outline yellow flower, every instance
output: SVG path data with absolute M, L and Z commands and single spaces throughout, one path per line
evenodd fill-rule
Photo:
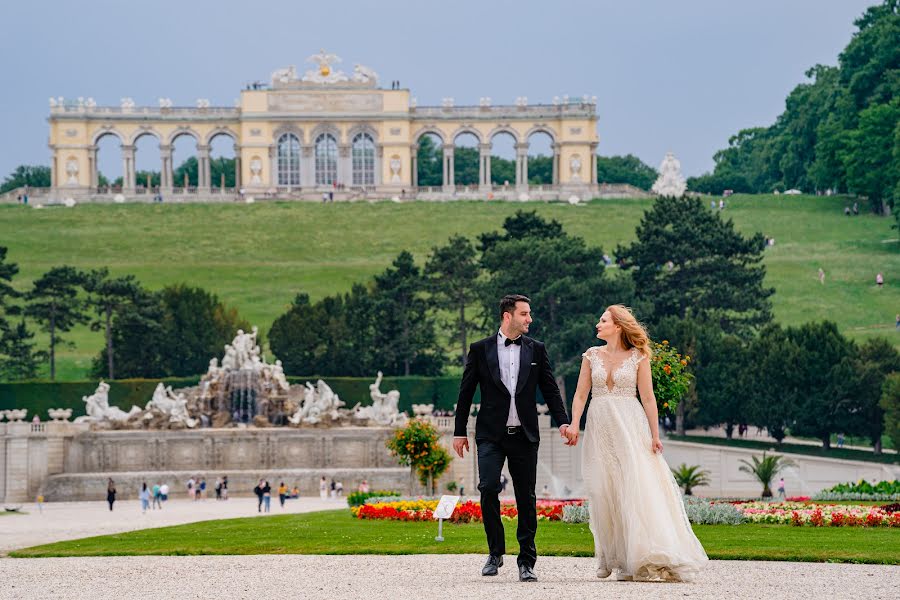
M 668 402 L 665 402 L 663 405 L 664 408 L 668 408 L 669 405 Z

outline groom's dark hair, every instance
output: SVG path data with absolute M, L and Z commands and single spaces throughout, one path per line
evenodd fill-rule
M 513 313 L 517 302 L 522 302 L 531 303 L 530 299 L 526 296 L 519 294 L 509 294 L 500 299 L 500 310 L 499 314 L 501 321 L 505 312 Z

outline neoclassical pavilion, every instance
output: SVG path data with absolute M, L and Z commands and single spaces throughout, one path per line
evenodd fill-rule
M 513 105 L 494 105 L 484 97 L 478 106 L 455 106 L 451 98 L 439 106 L 417 106 L 408 89 L 379 88 L 375 72 L 358 64 L 349 76 L 332 66 L 341 59 L 323 52 L 307 59 L 317 66 L 300 76 L 293 66 L 273 73 L 270 86 L 254 85 L 242 92 L 236 107 L 214 107 L 201 98 L 195 107 L 179 107 L 162 97 L 157 107 L 139 107 L 126 97 L 118 107 L 98 106 L 92 99 L 72 101 L 51 98 L 49 144 L 52 154 L 52 196 L 102 199 L 112 193 L 98 187 L 98 142 L 111 135 L 120 143 L 124 185 L 117 192 L 130 199 L 149 198 L 148 190 L 136 179 L 135 152 L 137 140 L 149 135 L 159 142 L 160 192 L 165 196 L 193 195 L 198 201 L 238 190 L 215 189 L 210 177 L 210 145 L 219 135 L 229 137 L 234 143 L 236 187 L 253 196 L 320 199 L 322 191 L 337 190 L 340 198 L 395 196 L 435 198 L 470 197 L 587 197 L 596 192 L 596 100 L 556 100 L 551 104 L 529 105 L 523 97 Z M 443 185 L 423 188 L 417 180 L 417 153 L 421 139 L 428 134 L 438 141 L 443 155 Z M 552 182 L 541 186 L 528 186 L 528 152 L 530 140 L 535 133 L 549 136 L 552 155 Z M 196 189 L 173 180 L 172 145 L 184 135 L 195 140 L 199 172 Z M 475 138 L 480 157 L 478 185 L 457 186 L 454 170 L 454 150 L 461 135 Z M 497 135 L 511 136 L 516 155 L 515 181 L 501 186 L 491 184 L 491 151 Z

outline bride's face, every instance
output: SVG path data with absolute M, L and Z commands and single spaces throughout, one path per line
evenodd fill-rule
M 609 311 L 605 311 L 601 316 L 599 321 L 595 326 L 597 333 L 596 337 L 607 341 L 618 334 L 618 328 L 615 324 Z

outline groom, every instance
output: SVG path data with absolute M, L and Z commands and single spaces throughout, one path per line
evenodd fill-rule
M 533 569 L 537 556 L 535 537 L 537 525 L 535 485 L 539 438 L 535 391 L 539 387 L 563 438 L 570 420 L 554 378 L 547 351 L 543 343 L 525 336 L 532 321 L 529 298 L 522 295 L 506 295 L 500 301 L 501 326 L 498 333 L 473 343 L 470 348 L 463 373 L 455 415 L 454 450 L 461 458 L 469 447 L 466 429 L 476 385 L 481 387 L 481 405 L 477 416 L 475 437 L 477 452 L 482 513 L 490 554 L 481 575 L 496 575 L 503 564 L 505 541 L 500 509 L 500 477 L 504 460 L 508 460 L 509 471 L 513 482 L 518 513 L 517 537 L 520 549 L 517 561 L 520 581 L 538 581 Z

